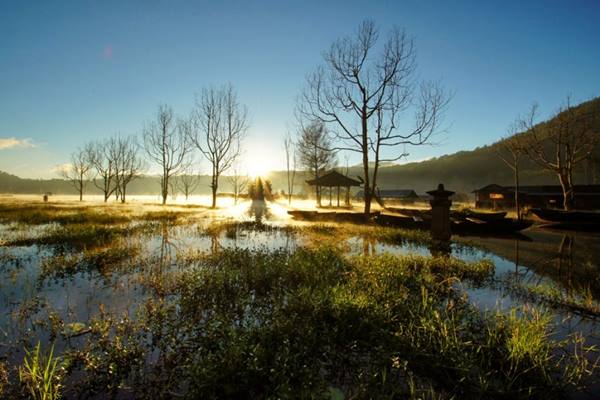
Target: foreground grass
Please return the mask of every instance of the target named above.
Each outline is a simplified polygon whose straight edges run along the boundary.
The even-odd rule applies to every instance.
[[[135,316],[106,314],[103,305],[91,320],[82,322],[63,321],[58,314],[52,315],[53,335],[62,346],[41,349],[31,342],[21,366],[7,367],[0,361],[0,397],[26,399],[32,388],[49,387],[53,395],[69,398],[109,397],[118,398],[458,398],[562,398],[585,387],[596,375],[595,356],[578,337],[563,341],[552,340],[551,315],[525,306],[505,314],[481,311],[471,306],[458,281],[467,281],[471,287],[491,283],[495,267],[487,261],[468,263],[450,257],[394,256],[345,256],[339,244],[354,236],[391,244],[431,244],[427,232],[346,224],[318,224],[278,227],[252,222],[220,222],[201,229],[206,235],[235,237],[242,231],[285,231],[306,239],[310,246],[276,251],[220,248],[213,253],[185,252],[166,263],[146,254],[134,258],[141,251],[124,238],[188,221],[186,213],[170,210],[125,214],[119,223],[101,223],[92,210],[78,219],[60,211],[34,217],[39,210],[33,207],[18,218],[31,224],[53,216],[52,224],[38,236],[18,238],[7,245],[48,245],[66,249],[41,263],[40,279],[60,279],[78,272],[97,271],[104,275],[118,269],[138,272],[144,295]],[[51,379],[20,371],[39,371],[46,364],[56,370]],[[55,355],[51,348],[67,349]],[[0,217],[14,211],[0,210]]]
[[[494,269],[487,263],[468,264],[454,259],[410,256],[345,257],[333,248],[314,250],[224,250],[216,254],[199,256],[181,273],[153,280],[157,294],[142,305],[136,320],[101,313],[91,321],[85,344],[62,355],[63,394],[68,397],[87,397],[100,394],[146,398],[494,398],[562,397],[579,388],[594,369],[581,354],[581,343],[574,343],[578,352],[560,356],[569,343],[550,340],[549,316],[534,309],[515,310],[508,315],[481,312],[471,307],[455,284],[459,279],[479,283],[491,277]]]

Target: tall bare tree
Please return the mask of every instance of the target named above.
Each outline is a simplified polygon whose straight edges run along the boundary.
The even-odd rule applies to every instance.
[[[232,85],[225,85],[218,88],[212,87],[203,89],[200,96],[197,100],[193,115],[194,125],[190,135],[191,142],[196,146],[211,165],[212,208],[215,208],[220,176],[231,167],[240,154],[240,145],[248,127],[247,108],[238,102],[237,95]]]
[[[573,168],[589,157],[596,145],[600,143],[600,133],[598,129],[600,117],[600,106],[594,102],[584,103],[575,107],[571,105],[569,98],[547,122],[537,123],[538,106],[534,104],[527,115],[519,120],[520,127],[524,133],[518,136],[524,153],[533,161],[543,168],[557,175],[563,191],[563,206],[565,210],[571,210],[574,205],[574,195]]]
[[[515,201],[515,209],[518,220],[521,220],[520,203],[519,192],[520,188],[519,181],[519,170],[521,158],[523,154],[523,150],[517,136],[516,138],[517,130],[516,125],[513,125],[509,130],[508,136],[500,142],[500,146],[497,150],[498,155],[501,159],[513,172],[515,187],[514,199]]]
[[[105,203],[117,189],[116,177],[117,171],[115,160],[115,143],[114,139],[106,139],[88,143],[84,149],[88,161],[93,168],[94,174],[92,181],[95,186],[102,191]]]
[[[335,154],[332,149],[332,145],[325,126],[323,122],[319,121],[315,121],[305,124],[301,123],[299,140],[297,142],[298,161],[309,173],[315,179],[319,178],[324,171],[335,165]],[[321,205],[321,191],[319,186],[316,186],[316,199],[319,206]]]
[[[284,149],[286,160],[286,175],[287,179],[288,199],[288,204],[291,205],[292,198],[294,189],[295,178],[297,166],[297,157],[296,146],[292,136],[288,133],[284,139]]]
[[[59,171],[61,176],[72,184],[79,194],[79,200],[82,201],[84,189],[90,170],[92,167],[87,156],[85,149],[79,149],[71,154],[70,164]]]
[[[370,212],[372,197],[376,187],[378,169],[381,162],[392,162],[408,155],[404,152],[383,156],[384,147],[396,147],[400,145],[422,145],[428,143],[439,126],[440,118],[450,98],[436,83],[417,83],[414,76],[416,65],[414,41],[403,31],[396,28],[389,35],[381,47],[377,48],[379,33],[372,21],[364,21],[354,35],[335,41],[324,55],[325,65],[320,67],[307,78],[307,85],[300,98],[299,111],[310,118],[315,118],[331,126],[333,135],[338,139],[337,149],[356,152],[362,155],[365,200],[364,211],[367,216]],[[399,121],[409,111],[413,111],[414,121],[412,127],[400,130],[400,126],[410,125]]]
[[[172,108],[166,105],[160,105],[157,112],[154,120],[148,123],[143,132],[143,146],[149,158],[160,167],[161,172],[160,183],[161,187],[162,205],[166,204],[170,186],[169,182],[172,177],[181,173],[186,167],[187,156],[191,150],[188,139],[192,130],[190,121],[181,120],[176,121]]]
[[[116,182],[117,188],[116,192],[120,198],[122,203],[126,202],[127,187],[130,182],[140,177],[146,166],[145,161],[140,157],[139,152],[140,147],[135,136],[130,136],[128,137],[116,137],[115,161],[116,165]]]

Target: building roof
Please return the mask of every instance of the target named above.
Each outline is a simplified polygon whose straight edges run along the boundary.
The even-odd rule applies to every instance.
[[[341,174],[334,170],[315,179],[305,181],[312,186],[337,187],[338,186],[342,187],[357,186],[361,186],[362,182],[358,181],[346,176]]]

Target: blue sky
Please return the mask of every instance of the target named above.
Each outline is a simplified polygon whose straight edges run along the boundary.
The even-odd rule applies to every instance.
[[[246,162],[264,162],[270,168],[283,168],[282,136],[293,124],[293,105],[306,77],[321,61],[323,52],[336,39],[352,33],[364,18],[374,19],[383,34],[396,24],[416,39],[419,78],[440,80],[445,88],[455,93],[445,117],[446,134],[437,138],[438,145],[409,149],[411,162],[492,143],[504,135],[509,124],[534,101],[539,102],[543,117],[551,114],[569,94],[577,102],[600,95],[600,7],[599,1],[322,1],[120,1],[24,2],[0,0],[0,169],[24,177],[52,177],[54,166],[67,162],[69,153],[87,141],[116,134],[139,134],[144,122],[152,117],[159,103],[167,103],[184,116],[192,109],[195,94],[208,85],[230,82],[237,88],[240,100],[248,106],[251,118],[246,154]]]

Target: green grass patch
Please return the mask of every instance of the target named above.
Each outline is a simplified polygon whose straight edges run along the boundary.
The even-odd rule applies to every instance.
[[[177,274],[174,281],[142,306],[138,321],[126,323],[107,318],[94,324],[85,349],[74,353],[73,369],[85,376],[78,387],[83,393],[118,393],[119,384],[135,396],[207,398],[329,398],[333,395],[346,398],[520,398],[536,397],[561,398],[579,387],[594,369],[581,355],[584,348],[578,346],[575,354],[566,352],[568,343],[552,341],[549,316],[532,309],[516,310],[509,314],[483,313],[472,307],[454,284],[459,279],[480,281],[493,274],[490,267],[446,258],[377,256],[345,258],[337,249],[325,247],[316,250],[274,251],[232,249],[198,256],[196,263]]]
[[[121,237],[131,234],[135,229],[124,226],[111,226],[87,224],[73,224],[62,226],[51,226],[38,236],[18,238],[8,242],[6,245],[11,246],[50,245],[65,247],[74,247],[78,248],[87,246],[92,247],[96,247],[105,245]]]
[[[503,288],[511,294],[518,298],[539,303],[544,304],[553,308],[571,311],[586,317],[600,318],[600,305],[594,298],[589,288],[579,292],[568,292],[552,283],[536,284],[528,284],[520,282],[516,282],[511,279],[507,279],[501,282]]]
[[[125,213],[119,210],[113,210],[103,207],[98,210],[94,207],[72,207],[49,205],[44,204],[34,205],[18,204],[20,205],[8,204],[0,204],[0,221],[7,223],[12,222],[29,225],[38,225],[54,223],[63,225],[74,224],[102,224],[106,225],[127,223],[131,220]]]

